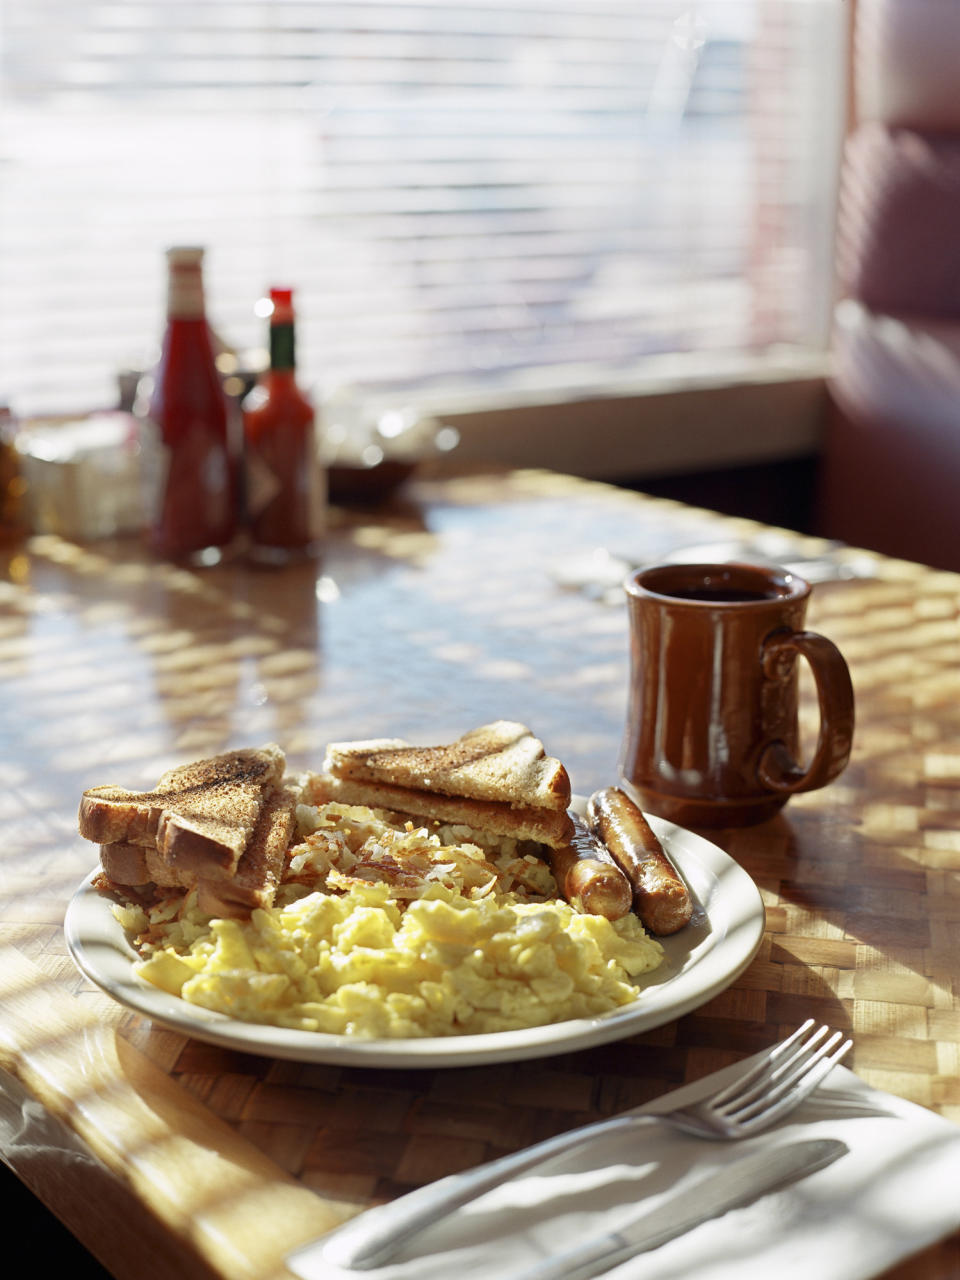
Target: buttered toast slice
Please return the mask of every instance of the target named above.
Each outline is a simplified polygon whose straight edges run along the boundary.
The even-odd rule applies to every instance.
[[[154,791],[136,792],[113,786],[93,787],[82,794],[79,813],[80,835],[103,846],[142,846],[154,850],[159,860],[174,871],[232,878],[255,829],[265,799],[282,780],[285,767],[285,754],[274,743],[261,748],[237,750],[171,770],[161,777]]]
[[[568,840],[573,827],[567,811],[571,795],[569,776],[560,761],[546,755],[542,744],[523,723],[499,720],[473,730],[454,742],[434,747],[413,746],[399,739],[387,739],[333,743],[327,747],[323,774],[313,778],[309,788],[319,798],[386,809],[403,814],[466,826],[504,836],[558,846]]]
[[[519,807],[563,811],[570,805],[571,787],[566,770],[560,761],[546,755],[543,745],[525,725],[501,719],[472,730],[451,744],[431,747],[416,747],[395,738],[328,745],[323,771],[343,781],[371,783]]]

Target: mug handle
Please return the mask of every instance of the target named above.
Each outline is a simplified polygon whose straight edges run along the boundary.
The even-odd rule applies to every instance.
[[[765,748],[758,765],[758,776],[763,785],[775,792],[790,793],[813,790],[825,786],[842,772],[850,758],[854,726],[854,695],[848,667],[838,648],[829,640],[814,632],[777,631],[768,636],[764,643],[761,656],[764,674],[770,679],[783,679],[789,672],[798,654],[806,658],[814,675],[819,703],[820,725],[817,745],[809,766],[805,770],[795,761],[782,740],[772,742]]]

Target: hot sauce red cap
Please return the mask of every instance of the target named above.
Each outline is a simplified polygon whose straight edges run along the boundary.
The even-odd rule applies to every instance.
[[[293,319],[292,288],[270,288],[270,300],[273,305],[272,320],[276,322],[289,322]]]

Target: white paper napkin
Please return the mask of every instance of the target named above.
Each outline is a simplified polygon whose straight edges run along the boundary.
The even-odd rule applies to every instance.
[[[816,1093],[785,1124],[747,1141],[717,1143],[693,1138],[652,1119],[625,1134],[611,1135],[546,1163],[475,1200],[412,1239],[390,1265],[362,1272],[340,1269],[321,1257],[321,1242],[288,1258],[287,1265],[304,1280],[489,1280],[508,1280],[536,1262],[620,1225],[642,1209],[654,1211],[663,1197],[687,1193],[694,1201],[696,1180],[750,1152],[805,1138],[839,1138],[850,1150],[832,1165],[784,1189],[710,1221],[654,1251],[637,1256],[607,1273],[611,1280],[753,1280],[865,1280],[960,1228],[960,1127],[927,1110],[867,1086],[848,1070],[838,1065]],[[744,1069],[742,1062],[637,1109],[650,1116],[707,1095]]]

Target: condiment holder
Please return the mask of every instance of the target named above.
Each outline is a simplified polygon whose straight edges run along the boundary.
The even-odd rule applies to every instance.
[[[16,436],[16,447],[26,488],[28,519],[33,533],[54,534],[81,542],[132,533],[142,528],[143,514],[136,418],[125,412],[104,412],[78,418],[39,418],[26,421]]]

